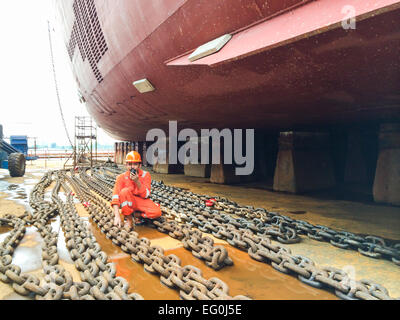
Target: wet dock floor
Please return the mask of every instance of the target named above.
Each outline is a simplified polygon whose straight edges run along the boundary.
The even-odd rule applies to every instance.
[[[229,257],[234,261],[234,265],[225,267],[218,271],[208,268],[203,261],[196,258],[187,250],[183,248],[180,242],[154,229],[144,226],[139,226],[136,230],[140,237],[147,237],[153,245],[159,245],[164,248],[164,255],[174,254],[181,259],[181,266],[192,265],[202,270],[204,279],[216,277],[228,284],[230,296],[243,295],[259,300],[272,300],[276,299],[295,300],[334,300],[339,299],[333,294],[323,290],[316,289],[302,283],[295,277],[278,272],[269,265],[251,259],[246,252],[241,251],[227,244],[224,244],[228,252]],[[113,244],[111,240],[107,239],[93,223],[91,229],[97,241],[108,256],[110,260],[116,264],[117,276],[123,276],[130,284],[130,292],[136,292],[142,295],[144,299],[155,300],[180,300],[178,290],[171,289],[161,284],[159,276],[150,274],[144,270],[143,265],[132,260],[130,256]]]
[[[165,184],[185,189],[192,192],[205,195],[226,197],[243,206],[251,205],[256,208],[261,207],[273,212],[277,212],[297,220],[304,220],[315,225],[323,225],[333,229],[349,231],[354,233],[374,235],[400,242],[400,207],[380,204],[368,201],[354,201],[338,199],[334,196],[328,197],[329,192],[325,192],[325,196],[321,198],[311,193],[299,195],[281,192],[275,192],[254,187],[255,182],[248,185],[223,185],[210,183],[206,178],[189,177],[182,174],[163,174],[155,173],[150,170],[153,180],[163,181]]]
[[[214,185],[204,179],[187,177],[183,175],[164,175],[152,173],[152,178],[173,186],[181,187],[200,194],[226,197],[242,205],[251,205],[268,209],[288,216],[292,218],[326,226],[339,230],[343,230],[363,234],[370,234],[400,241],[400,208],[367,202],[346,201],[314,198],[309,195],[291,195],[240,186]],[[333,293],[313,288],[301,282],[293,275],[285,275],[273,269],[271,265],[258,262],[250,258],[247,253],[226,244],[229,255],[234,262],[233,266],[216,271],[206,266],[204,262],[194,257],[191,252],[183,248],[179,241],[148,227],[137,227],[140,237],[145,237],[151,240],[152,244],[164,247],[166,255],[175,254],[182,260],[181,266],[192,265],[202,270],[204,278],[218,277],[229,285],[229,295],[246,295],[254,299],[297,299],[308,300],[338,299]],[[353,250],[345,250],[334,247],[328,243],[316,241],[302,235],[300,243],[286,246],[291,249],[293,254],[300,254],[313,260],[318,267],[330,266],[352,272],[356,280],[369,279],[387,288],[392,297],[400,297],[400,268],[388,260],[368,258]],[[112,261],[116,263],[118,274],[126,278],[131,284],[130,292],[137,292],[147,299],[163,300],[170,299],[179,299],[179,291],[163,286],[158,276],[147,273],[141,264],[135,262],[124,252],[103,235],[91,222],[91,227],[100,245]],[[4,188],[0,197],[2,213],[23,213],[27,206],[27,199],[17,199],[21,195],[28,194],[33,185],[40,180],[41,174],[35,172],[26,176],[26,186],[23,178],[0,180]],[[39,275],[41,271],[36,268],[29,268],[30,261],[23,257],[27,251],[31,250],[36,262],[41,261],[41,240],[28,233],[14,253],[15,261],[23,268]],[[62,240],[63,234],[59,227],[60,239],[58,246],[61,264],[71,273],[75,281],[79,281],[79,275],[71,261]],[[10,286],[0,283],[0,299],[24,299],[14,293]],[[87,220],[87,213],[81,204],[75,203],[79,214]],[[0,227],[0,239],[4,238],[10,229],[5,227]],[[21,194],[15,192],[19,189]]]
[[[0,226],[0,235],[5,234],[11,231],[12,229],[11,227],[5,226]]]

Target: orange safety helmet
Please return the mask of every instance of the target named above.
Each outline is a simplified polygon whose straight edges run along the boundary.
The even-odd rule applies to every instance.
[[[140,154],[136,151],[131,151],[133,152],[128,153],[125,160],[126,160],[127,163],[140,163],[142,162]]]

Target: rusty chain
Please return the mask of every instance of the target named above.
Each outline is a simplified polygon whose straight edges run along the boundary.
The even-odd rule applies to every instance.
[[[144,269],[148,272],[160,276],[161,283],[173,289],[179,290],[180,298],[188,300],[206,300],[217,299],[230,300],[249,299],[248,297],[240,295],[232,297],[228,295],[229,289],[228,285],[218,278],[213,278],[207,279],[203,278],[201,270],[189,265],[182,267],[180,258],[172,254],[165,256],[163,248],[156,246],[151,246],[151,242],[146,238],[138,238],[137,232],[128,232],[124,229],[113,226],[113,214],[109,206],[95,196],[88,190],[95,188],[98,184],[94,183],[85,172],[86,169],[80,170],[79,179],[75,176],[68,178],[69,182],[73,187],[80,201],[85,202],[90,201],[91,205],[86,209],[89,211],[90,217],[98,226],[103,233],[116,245],[120,246],[122,250],[130,254],[133,261],[144,264]],[[218,259],[221,255],[220,251],[216,256]]]
[[[294,220],[290,218],[273,213],[271,215],[264,209],[256,209],[257,214],[252,221],[246,219],[233,217],[237,204],[226,205],[222,202],[216,202],[215,208],[220,210],[212,210],[208,208],[201,202],[210,198],[209,196],[201,196],[175,187],[167,186],[161,182],[153,181],[152,186],[152,199],[161,205],[164,215],[154,223],[158,230],[178,239],[182,239],[182,234],[194,226],[204,232],[212,234],[216,237],[225,240],[231,245],[242,250],[247,251],[251,258],[264,263],[269,263],[277,270],[284,273],[297,275],[300,281],[321,289],[333,290],[337,296],[343,299],[392,299],[385,288],[368,280],[354,281],[346,274],[341,271],[341,277],[336,276],[337,272],[331,273],[327,272],[327,268],[320,269],[316,267],[314,262],[305,257],[292,255],[290,249],[271,243],[271,238],[282,243],[295,243],[299,241],[298,235],[306,232],[320,240],[318,237],[326,237],[333,234],[332,230],[323,226],[318,226],[318,232],[309,232],[308,228],[315,228],[310,224]],[[107,190],[107,186],[102,184],[103,192],[111,198],[111,189]],[[114,179],[121,171],[113,169]],[[183,240],[184,246],[194,247],[192,243],[188,244]],[[245,207],[247,214],[252,207]],[[98,175],[93,178],[100,183]],[[346,236],[357,237],[348,232]],[[227,201],[224,197],[219,199]],[[246,215],[241,211],[242,217]],[[297,226],[292,223],[299,223]],[[95,188],[94,183],[91,188]]]
[[[11,285],[18,294],[41,300],[57,300],[61,299],[82,300],[138,300],[143,299],[139,294],[135,293],[128,294],[129,285],[125,279],[120,277],[115,277],[116,270],[114,265],[107,262],[107,255],[102,251],[92,235],[79,217],[74,206],[71,193],[67,198],[67,203],[63,203],[58,195],[61,185],[66,192],[70,191],[67,185],[62,181],[63,173],[59,171],[56,178],[56,185],[52,193],[53,204],[44,200],[44,191],[52,182],[51,178],[52,172],[47,173],[35,187],[31,193],[30,202],[34,211],[33,215],[25,217],[25,221],[9,215],[5,217],[7,221],[14,228],[9,235],[1,245],[0,258],[0,280]],[[44,241],[42,258],[45,275],[43,285],[37,276],[21,272],[20,267],[12,264],[12,255],[15,248],[24,235],[26,224],[31,224],[37,228]],[[65,234],[68,248],[77,268],[80,272],[82,282],[74,282],[70,273],[57,263],[59,259],[57,249],[58,233],[52,231],[51,225],[46,225],[57,210],[60,214],[60,218]]]
[[[179,240],[184,244],[184,248],[192,252],[193,255],[197,258],[205,261],[206,265],[216,270],[219,270],[226,266],[233,266],[233,261],[228,257],[228,253],[225,247],[221,246],[214,246],[214,241],[208,237],[204,237],[191,227],[189,225],[183,226],[172,221],[163,225],[163,230],[172,237]],[[93,191],[101,197],[109,201],[111,200],[110,188],[112,188],[114,184],[109,181],[100,181],[101,177],[98,172],[98,168],[94,170],[93,178],[87,174],[85,170],[82,170],[80,175],[85,182],[91,189]]]
[[[197,214],[201,213],[216,220],[216,216],[222,222],[228,223],[242,229],[249,229],[259,235],[269,236],[279,242],[286,244],[296,243],[301,241],[300,235],[305,235],[312,239],[319,241],[326,241],[339,248],[356,250],[367,257],[387,259],[400,266],[400,243],[395,243],[388,245],[385,240],[379,237],[369,235],[365,236],[361,236],[350,232],[334,230],[325,226],[317,225],[315,226],[305,221],[299,220],[295,220],[289,217],[273,212],[269,212],[263,208],[254,208],[251,206],[241,206],[234,202],[222,197],[215,197],[215,203],[212,209],[205,206],[205,201],[210,199],[210,196],[203,196],[174,187],[167,186],[161,182],[153,181],[152,187],[153,191],[151,196],[154,201],[161,201],[168,202],[163,205],[167,209],[186,214],[188,210]],[[194,218],[195,223],[202,225],[198,221]]]
[[[336,277],[337,269],[333,274],[328,272],[326,268],[320,269],[309,259],[299,256],[293,256],[290,249],[282,246],[272,244],[271,239],[286,243],[296,242],[296,229],[291,227],[290,220],[280,215],[274,215],[270,220],[274,225],[265,227],[262,214],[256,217],[252,223],[240,218],[236,219],[229,215],[233,213],[232,208],[224,213],[204,207],[202,209],[185,206],[181,199],[188,199],[190,192],[185,192],[178,188],[167,186],[159,182],[155,182],[152,187],[153,200],[161,204],[166,213],[162,219],[171,218],[197,226],[200,230],[225,240],[231,245],[237,248],[248,252],[250,257],[260,262],[269,263],[277,270],[284,273],[297,275],[299,280],[312,286],[322,289],[333,290],[337,296],[343,299],[366,299],[370,300],[381,299],[392,299],[385,288],[368,280],[355,281],[341,271],[341,277]],[[320,226],[320,229],[329,234],[330,229]],[[172,194],[176,188],[178,192]],[[158,189],[161,184],[162,188]]]
[[[136,232],[129,232],[113,226],[112,211],[104,200],[111,200],[113,182],[121,170],[116,167],[94,167],[91,177],[86,172],[88,168],[81,169],[78,176],[72,170],[68,172],[63,170],[47,173],[35,187],[30,196],[30,204],[34,211],[32,215],[27,214],[20,219],[10,215],[5,216],[0,222],[14,228],[0,246],[0,280],[11,284],[16,292],[40,299],[80,299],[84,300],[105,299],[143,299],[139,294],[128,294],[128,284],[125,279],[115,276],[115,266],[107,262],[107,257],[96,242],[94,237],[76,213],[72,188],[81,202],[91,202],[86,208],[91,218],[105,235],[131,256],[132,260],[143,264],[146,271],[160,276],[160,280],[164,285],[179,290],[181,299],[249,299],[244,296],[230,297],[227,284],[217,278],[203,279],[201,270],[192,266],[182,266],[179,258],[174,255],[165,256],[162,247],[152,246],[147,238],[139,238]],[[300,281],[321,289],[333,290],[337,296],[343,299],[392,299],[385,287],[367,280],[356,281],[343,271],[333,268],[318,268],[313,261],[305,257],[291,254],[290,249],[272,244],[271,239],[284,243],[294,243],[299,241],[299,235],[306,235],[315,240],[328,241],[340,248],[358,248],[359,253],[372,257],[391,257],[394,263],[398,262],[399,244],[387,246],[383,239],[371,236],[362,237],[346,232],[338,232],[323,226],[315,226],[303,221],[298,221],[260,208],[242,207],[227,199],[217,197],[213,209],[206,207],[203,202],[209,198],[166,185],[161,182],[152,181],[152,199],[161,205],[164,215],[153,223],[155,228],[181,241],[186,249],[190,250],[194,256],[205,261],[207,265],[217,270],[232,263],[223,246],[214,246],[212,238],[202,236],[203,231],[226,241],[231,245],[247,252],[252,259],[272,265],[278,271],[297,276]],[[46,274],[43,285],[36,276],[22,273],[19,267],[11,264],[14,249],[24,236],[26,224],[35,226],[44,240],[43,253],[43,267]],[[68,250],[76,268],[80,271],[82,282],[74,282],[70,274],[58,263],[57,236],[46,223],[56,214],[60,215],[61,224],[64,231]],[[56,185],[53,189],[51,202],[44,200],[44,191],[53,182],[51,175],[55,175]],[[66,197],[65,203],[59,196],[60,187],[64,190]]]

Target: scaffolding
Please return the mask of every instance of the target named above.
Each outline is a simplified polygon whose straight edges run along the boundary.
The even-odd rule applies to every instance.
[[[96,163],[97,159],[97,126],[93,122],[92,117],[76,116],[75,119],[75,135],[73,155],[73,164],[74,168],[80,165],[88,165],[92,168],[94,163]]]

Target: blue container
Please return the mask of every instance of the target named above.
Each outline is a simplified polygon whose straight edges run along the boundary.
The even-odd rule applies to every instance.
[[[28,152],[28,141],[27,136],[10,136],[10,143],[13,147],[26,156]]]

